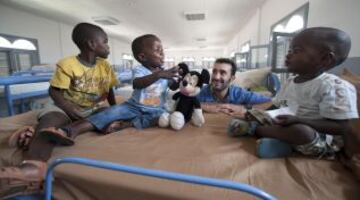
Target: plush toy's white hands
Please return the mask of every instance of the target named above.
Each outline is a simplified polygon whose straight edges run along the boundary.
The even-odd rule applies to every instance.
[[[176,101],[171,99],[168,99],[165,104],[165,106],[164,104],[166,110],[171,113],[172,112],[174,112],[176,107]]]
[[[164,128],[169,126],[170,122],[170,114],[166,112],[162,114],[159,119],[158,123],[159,127],[160,127]]]
[[[201,127],[205,122],[204,115],[203,117],[202,109],[194,109],[192,116],[192,120],[191,118],[193,124],[196,126]]]
[[[177,112],[172,113],[170,117],[170,124],[172,128],[176,130],[181,130],[179,129],[183,128],[184,124],[185,124],[185,120],[184,116],[181,112],[175,111]]]
[[[173,96],[177,91],[168,90],[168,95],[167,93],[165,104],[164,106],[167,111],[167,112],[171,113],[175,111],[176,105],[176,101],[172,99]]]

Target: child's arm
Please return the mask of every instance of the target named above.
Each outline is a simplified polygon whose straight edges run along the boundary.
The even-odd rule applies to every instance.
[[[342,135],[349,131],[350,129],[350,125],[349,120],[342,120],[320,119],[305,119],[290,115],[280,115],[275,118],[275,123],[282,126],[286,126],[296,124],[304,124],[309,126],[321,133],[323,133],[333,135]]]
[[[111,105],[116,105],[116,101],[115,97],[114,90],[113,88],[110,88],[108,93],[107,100],[110,106]]]
[[[162,70],[154,72],[151,74],[146,76],[135,78],[133,81],[133,88],[136,89],[142,89],[147,87],[152,84],[158,80],[162,78],[169,79],[174,77],[178,77],[178,67],[173,67],[173,68],[166,70]]]
[[[62,109],[70,118],[74,120],[78,120],[83,118],[80,113],[81,108],[75,104],[65,99],[63,95],[63,90],[50,86],[49,90],[49,94],[53,101],[54,101],[55,105]]]

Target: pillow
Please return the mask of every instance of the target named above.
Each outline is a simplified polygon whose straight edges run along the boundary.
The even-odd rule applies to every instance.
[[[343,164],[351,169],[360,181],[360,119],[354,119],[350,121],[351,125],[351,131],[347,134],[344,137],[345,143],[344,150],[345,154],[342,160]],[[358,113],[360,110],[360,76],[353,73],[349,70],[348,69],[344,69],[341,76],[344,80],[346,80],[351,83],[356,87],[357,95],[357,103]]]
[[[235,77],[235,81],[234,79],[233,84],[239,86],[243,88],[248,88],[246,89],[262,86],[263,83],[265,78],[266,78],[271,71],[271,68],[269,67],[265,68],[263,68],[245,71],[246,72],[236,72]]]

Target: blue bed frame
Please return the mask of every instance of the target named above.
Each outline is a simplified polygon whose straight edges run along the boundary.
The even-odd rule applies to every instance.
[[[171,180],[181,182],[210,186],[234,190],[247,193],[249,194],[265,200],[276,200],[275,197],[253,186],[232,181],[224,180],[222,179],[210,178],[179,173],[157,170],[150,169],[139,167],[119,164],[115,163],[84,158],[74,157],[69,157],[56,160],[50,164],[46,175],[45,192],[45,196],[37,195],[27,195],[15,197],[9,200],[37,200],[42,199],[51,200],[52,192],[52,186],[53,174],[55,167],[61,164],[76,164],[111,170],[124,172],[138,175],[147,176],[163,179]]]
[[[4,86],[4,92],[9,116],[11,116],[15,114],[14,112],[13,103],[15,100],[24,99],[32,97],[48,96],[48,90],[37,91],[31,92],[27,92],[19,94],[11,94],[11,90],[10,87],[11,85],[22,84],[30,83],[47,82],[51,79],[51,75],[44,75],[40,76],[15,76],[1,77],[0,80],[0,85]]]
[[[34,75],[29,72],[25,72],[21,73],[19,71],[17,75],[9,76],[0,78],[0,85],[4,86],[4,93],[8,111],[8,115],[12,117],[15,113],[14,108],[14,101],[17,100],[30,98],[35,97],[44,97],[48,96],[48,90],[43,90],[31,92],[26,92],[18,94],[12,94],[11,92],[11,88],[10,86],[18,84],[26,84],[30,83],[47,82],[52,78],[52,74],[44,75]],[[122,83],[124,82],[129,83],[131,82],[130,78],[131,78],[129,74],[118,74],[118,78]]]

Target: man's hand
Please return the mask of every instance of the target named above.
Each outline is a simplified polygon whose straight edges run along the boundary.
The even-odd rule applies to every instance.
[[[158,71],[155,73],[158,73],[159,78],[171,79],[172,78],[176,77],[180,77],[178,71],[179,67],[177,66],[171,68],[170,69]]]
[[[300,122],[299,118],[295,116],[291,115],[278,115],[273,121],[275,122],[273,123],[283,126],[287,126],[295,124]]]
[[[219,111],[234,117],[243,118],[244,118],[247,111],[244,106],[240,105],[228,104],[222,104],[221,106],[220,104],[220,109]]]

